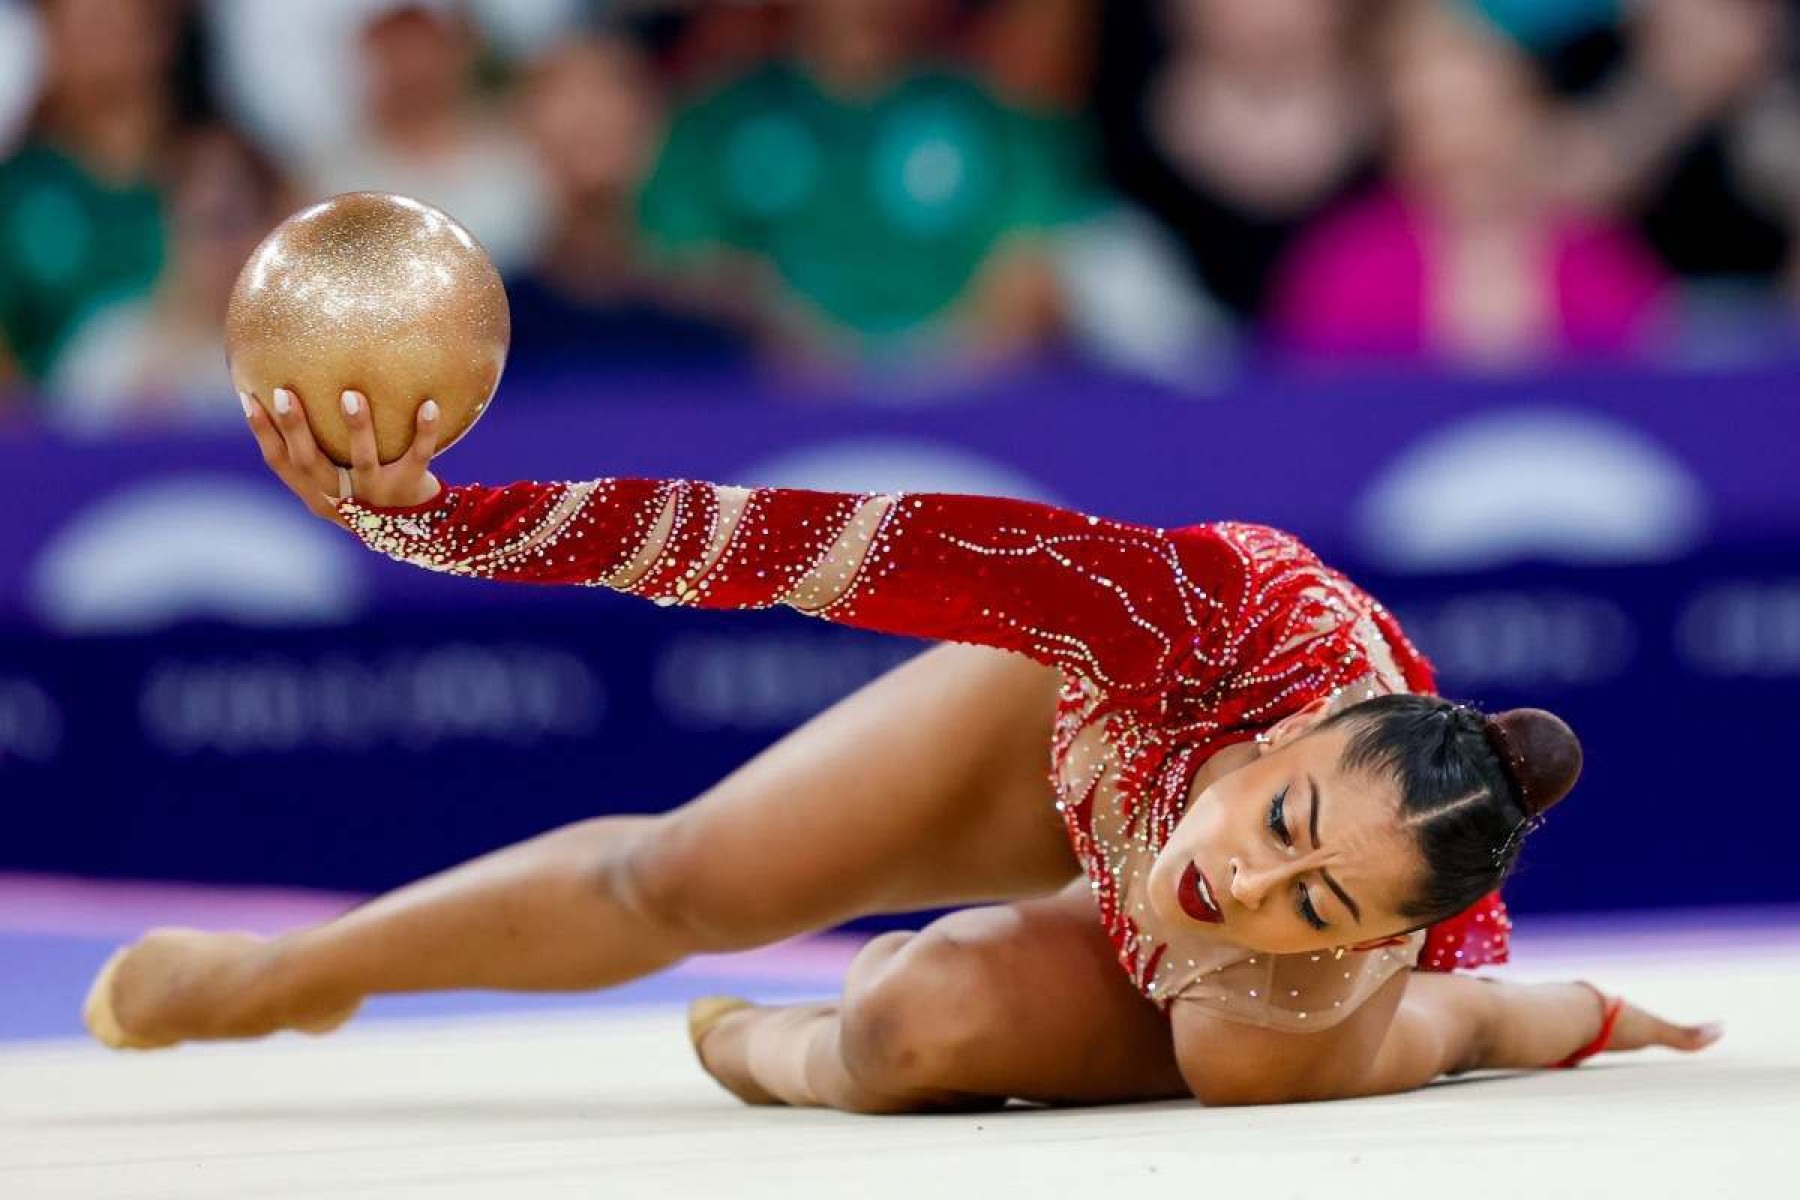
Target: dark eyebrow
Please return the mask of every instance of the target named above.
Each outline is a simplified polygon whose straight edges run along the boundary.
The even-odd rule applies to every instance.
[[[1308,823],[1311,840],[1315,851],[1320,848],[1318,829],[1320,802],[1320,795],[1316,778],[1309,774],[1307,778],[1310,786],[1311,806]],[[1321,870],[1321,877],[1327,886],[1351,914],[1356,923],[1360,924],[1362,919],[1359,905],[1327,871]]]

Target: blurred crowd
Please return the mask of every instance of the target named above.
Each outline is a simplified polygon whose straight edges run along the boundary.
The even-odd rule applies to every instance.
[[[221,320],[237,267],[280,218],[306,201],[346,190],[395,190],[440,205],[471,227],[507,276],[516,329],[509,375],[546,381],[674,370],[877,380],[900,391],[1059,355],[1179,382],[1211,379],[1248,361],[1333,370],[1373,362],[1505,371],[1573,358],[1715,361],[1766,354],[1800,330],[1800,12],[1783,0],[809,0],[696,4],[538,0],[0,0],[0,387],[14,412],[92,429],[227,420]]]

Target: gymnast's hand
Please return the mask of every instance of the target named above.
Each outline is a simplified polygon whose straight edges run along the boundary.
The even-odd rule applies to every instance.
[[[1692,1053],[1711,1047],[1723,1034],[1723,1026],[1718,1023],[1687,1025],[1670,1022],[1628,1002],[1622,1002],[1619,1016],[1605,1048],[1606,1053],[1634,1051],[1650,1047],[1663,1047],[1685,1053]]]
[[[367,398],[354,391],[343,392],[341,400],[350,434],[351,467],[341,471],[318,447],[299,396],[285,388],[274,391],[271,413],[254,397],[240,393],[241,402],[266,464],[316,515],[339,524],[346,523],[335,502],[343,498],[346,481],[355,499],[377,507],[408,507],[426,503],[438,495],[441,485],[429,469],[438,441],[438,405],[427,399],[416,412],[414,440],[405,455],[386,465],[380,463]]]

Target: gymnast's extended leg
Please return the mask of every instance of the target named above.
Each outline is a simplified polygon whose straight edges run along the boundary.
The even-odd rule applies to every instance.
[[[692,953],[746,948],[829,926],[858,915],[1017,897],[1055,890],[1078,872],[1053,808],[1045,747],[1057,686],[1053,671],[991,650],[940,646],[871,684],[777,744],[690,804],[662,816],[600,818],[570,826],[403,888],[320,926],[267,941],[229,934],[158,933],[144,939],[103,972],[88,1006],[89,1027],[110,1045],[153,1046],[194,1039],[258,1036],[282,1028],[324,1029],[344,1019],[368,995],[442,989],[577,990],[610,986],[668,967]]]

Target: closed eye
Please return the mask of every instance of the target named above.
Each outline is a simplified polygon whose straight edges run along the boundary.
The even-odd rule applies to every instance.
[[[1322,931],[1327,928],[1328,924],[1317,911],[1310,898],[1310,894],[1304,885],[1297,885],[1297,907],[1301,918],[1316,931]]]
[[[1286,823],[1285,802],[1289,789],[1285,786],[1273,798],[1266,819],[1266,825],[1282,846],[1291,847],[1294,843],[1294,838]],[[1311,900],[1309,892],[1303,884],[1296,883],[1296,907],[1301,919],[1317,932],[1328,928],[1328,923],[1317,911]]]
[[[1287,847],[1293,846],[1293,836],[1287,826],[1285,815],[1285,800],[1288,793],[1288,787],[1284,786],[1282,790],[1274,796],[1266,820],[1266,825],[1282,846]]]

